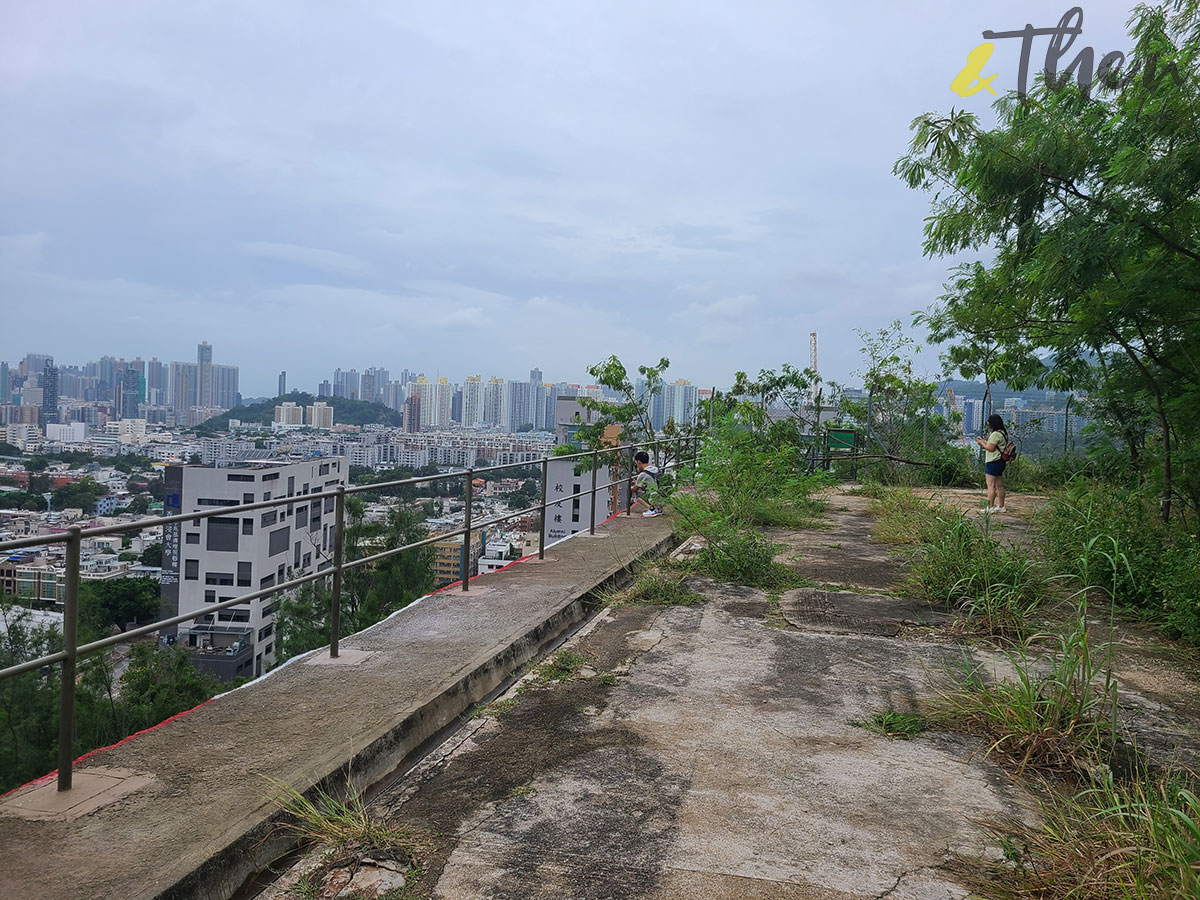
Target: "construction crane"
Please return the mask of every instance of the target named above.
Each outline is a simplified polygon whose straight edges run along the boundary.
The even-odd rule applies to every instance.
[[[819,386],[817,346],[817,332],[810,332],[810,368],[813,374],[812,393],[812,400],[814,407],[817,403]]]

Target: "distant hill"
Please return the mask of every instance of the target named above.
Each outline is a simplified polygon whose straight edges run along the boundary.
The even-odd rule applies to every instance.
[[[228,430],[229,419],[237,419],[244,423],[255,423],[269,426],[273,422],[275,407],[286,401],[295,403],[300,406],[307,406],[319,400],[329,404],[334,409],[334,423],[356,425],[380,424],[400,427],[403,422],[402,414],[381,404],[335,397],[318,397],[302,392],[291,392],[284,396],[234,408],[197,426],[194,430],[199,436],[210,436]]]

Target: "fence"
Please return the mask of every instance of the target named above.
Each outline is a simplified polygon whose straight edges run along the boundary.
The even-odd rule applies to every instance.
[[[332,591],[330,657],[339,656],[342,579],[345,571],[454,537],[463,536],[461,591],[468,592],[471,532],[535,512],[539,513],[539,558],[545,557],[546,509],[586,495],[590,497],[589,533],[595,534],[595,499],[598,492],[622,485],[632,486],[634,445],[542,458],[540,503],[478,523],[472,523],[473,480],[477,475],[509,469],[529,467],[528,461],[381,483],[338,488],[304,495],[305,502],[334,498],[333,567],[205,606],[194,612],[178,615],[79,646],[78,633],[81,543],[84,539],[105,536],[297,503],[296,497],[281,497],[252,503],[84,529],[74,525],[64,533],[32,536],[0,543],[0,554],[29,547],[65,543],[66,569],[62,650],[0,670],[0,681],[61,662],[62,668],[58,746],[58,791],[71,790],[75,712],[76,660],[134,638],[322,579],[332,579]],[[422,540],[344,562],[345,499],[349,495],[460,479],[464,481],[464,527],[436,534]],[[547,474],[550,460],[576,460],[591,467],[591,490],[555,500],[547,500]],[[659,457],[672,458],[666,468],[679,468],[686,458],[694,464],[698,449],[698,437],[656,440],[642,445]],[[605,462],[626,473],[602,485],[596,485],[597,473]],[[626,505],[625,514],[630,515],[632,504]]]

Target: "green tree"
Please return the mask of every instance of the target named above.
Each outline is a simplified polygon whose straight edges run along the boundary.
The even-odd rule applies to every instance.
[[[5,791],[54,769],[56,756],[60,667],[52,665],[45,674],[35,671],[0,681],[0,791]],[[62,645],[61,633],[57,627],[36,624],[29,610],[0,601],[0,615],[4,628],[0,638],[0,667],[6,667],[59,651]]]
[[[1182,500],[1194,513],[1200,505],[1200,383],[1200,321],[1195,300],[1200,284],[1200,78],[1200,2],[1180,0],[1156,6],[1138,5],[1131,22],[1135,46],[1124,66],[1087,92],[1072,82],[1048,85],[1043,78],[1023,101],[1013,93],[997,101],[998,126],[986,130],[970,113],[926,114],[914,120],[912,146],[894,169],[911,187],[933,192],[932,211],[925,228],[925,252],[930,255],[954,255],[989,247],[988,260],[960,264],[940,301],[925,317],[933,341],[951,341],[951,359],[1016,387],[1034,383],[1065,390],[1087,382],[1090,363],[1098,361],[1097,392],[1123,394],[1097,406],[1115,438],[1128,436],[1134,395],[1153,413],[1158,433],[1139,458],[1143,476],[1156,483],[1162,521],[1169,521],[1173,500]],[[994,345],[987,357],[968,346],[985,338]],[[1135,394],[1130,394],[1130,373],[1138,378]]]
[[[136,495],[126,508],[127,512],[133,515],[144,516],[149,512],[150,497],[147,493]]]
[[[160,588],[158,582],[150,578],[114,578],[110,579],[86,579],[81,582],[79,598],[81,626],[86,627],[99,634],[109,634],[114,628],[123,629],[127,623],[143,620],[152,620],[161,611]]]
[[[140,559],[141,565],[156,567],[161,567],[162,563],[162,543],[153,543],[146,547],[142,553]]]
[[[433,586],[433,549],[429,545],[387,557],[369,566],[361,566],[344,572],[341,611],[341,634],[346,635],[361,631],[429,592]],[[330,643],[331,586],[323,582],[311,582],[281,600],[276,616],[277,656],[279,662]],[[344,559],[347,563],[375,553],[413,543],[427,537],[422,518],[407,508],[393,508],[385,524],[365,523],[363,503],[356,495],[346,498]]]

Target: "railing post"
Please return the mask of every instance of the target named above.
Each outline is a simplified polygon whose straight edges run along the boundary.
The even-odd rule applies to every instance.
[[[79,602],[81,531],[80,526],[71,526],[66,547],[66,578],[64,602],[63,648],[67,656],[63,661],[60,694],[57,789],[61,792],[71,790],[72,784],[73,747],[75,716],[76,658],[78,642],[78,614]]]
[[[335,501],[334,554],[333,580],[330,625],[331,629],[330,658],[337,658],[339,654],[340,626],[340,613],[342,586],[342,574],[344,547],[345,485],[338,485]]]
[[[468,468],[465,477],[465,514],[464,525],[465,529],[461,568],[462,591],[469,591],[469,569],[472,521],[473,479],[473,468]]]
[[[591,484],[590,519],[589,534],[595,535],[597,493],[598,451],[594,448],[591,463]]]
[[[545,552],[547,505],[548,461],[548,457],[543,457],[542,461],[541,498],[541,505],[539,523],[539,533],[540,531],[538,558],[544,559]]]

